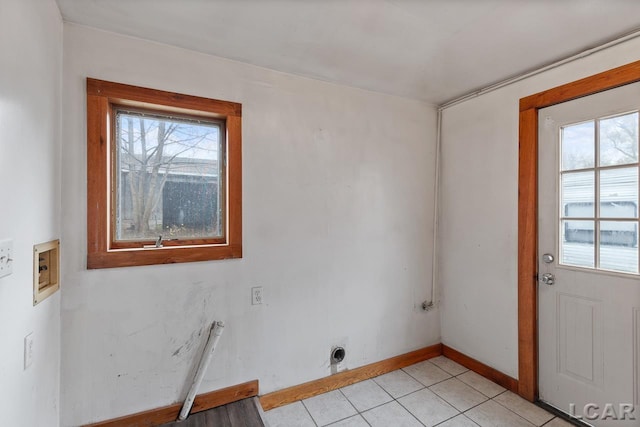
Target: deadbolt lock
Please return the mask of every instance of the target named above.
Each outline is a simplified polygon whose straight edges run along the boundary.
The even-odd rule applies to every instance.
[[[542,258],[543,262],[547,264],[553,263],[554,259],[554,257],[552,254],[546,253],[542,256]]]

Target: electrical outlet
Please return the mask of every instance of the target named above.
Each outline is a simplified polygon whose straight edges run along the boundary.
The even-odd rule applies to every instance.
[[[253,287],[252,290],[252,305],[258,305],[263,303],[263,288],[261,287]]]
[[[0,241],[0,277],[3,277],[12,274],[13,270],[13,239],[5,239]]]
[[[30,367],[33,361],[34,342],[33,333],[31,333],[24,337],[24,368],[25,370]]]

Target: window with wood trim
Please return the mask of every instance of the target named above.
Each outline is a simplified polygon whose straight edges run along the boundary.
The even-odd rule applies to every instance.
[[[241,104],[91,79],[87,79],[88,227],[88,252],[87,265],[89,269],[238,258],[242,257],[241,192]]]

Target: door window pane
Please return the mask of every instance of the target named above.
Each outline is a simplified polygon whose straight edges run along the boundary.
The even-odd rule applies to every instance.
[[[562,239],[561,244],[562,264],[584,267],[589,267],[593,268],[595,266],[594,235],[594,221],[586,221],[564,220],[561,223],[561,229]]]
[[[561,215],[565,217],[583,218],[594,217],[594,202],[595,196],[594,171],[582,172],[566,173],[561,176],[562,184],[562,211]]]
[[[566,126],[562,128],[561,148],[562,154],[561,153],[562,161],[561,170],[565,171],[578,169],[591,168],[595,166],[595,125],[593,121],[583,123],[574,125]]]
[[[638,213],[637,209],[638,201],[638,167],[632,167],[630,168],[619,168],[600,171],[600,217],[607,218],[638,218]]]
[[[640,202],[639,187],[639,111],[563,126],[561,130],[559,176],[560,254],[560,264],[638,274],[640,267],[638,259],[638,233],[640,213],[638,207]]]
[[[600,130],[600,166],[606,166],[633,163],[638,162],[638,113],[636,112],[630,114],[599,120]]]
[[[599,263],[599,268],[609,270],[636,273],[638,272],[638,223],[635,221],[601,221],[600,226]]]

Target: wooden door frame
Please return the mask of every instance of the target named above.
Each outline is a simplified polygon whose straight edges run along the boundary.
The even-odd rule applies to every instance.
[[[520,99],[519,110],[519,142],[518,249],[518,358],[519,364],[518,393],[530,402],[538,399],[538,361],[537,296],[537,247],[538,233],[537,226],[538,204],[538,110],[550,106],[628,84],[640,81],[640,60],[632,63]]]

